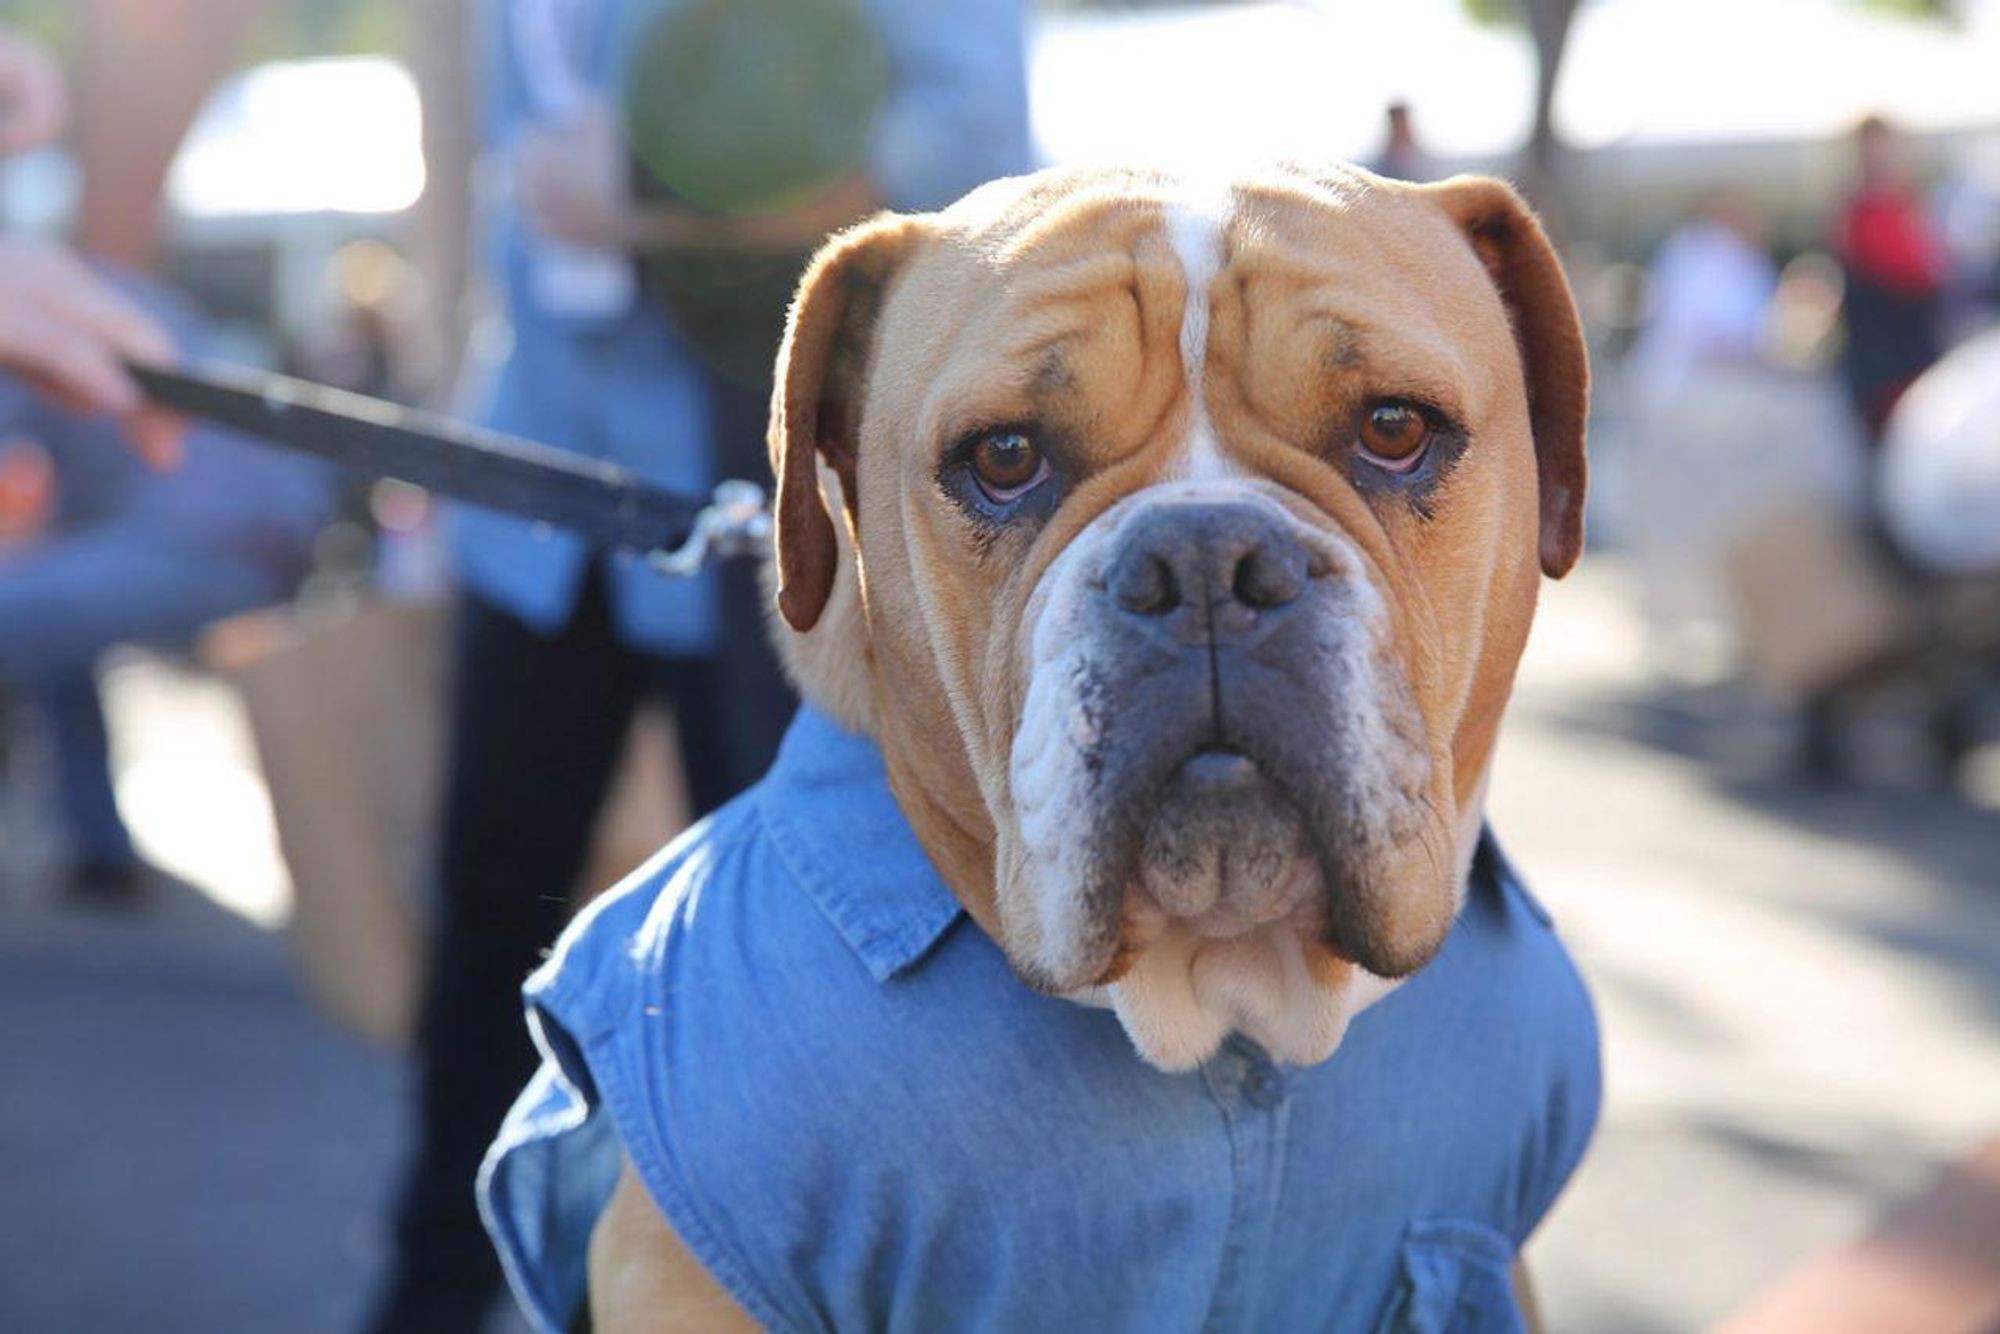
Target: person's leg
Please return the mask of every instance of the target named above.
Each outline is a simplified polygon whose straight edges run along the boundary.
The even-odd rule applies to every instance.
[[[188,548],[124,525],[106,524],[55,537],[0,559],[0,673],[14,680],[31,680],[91,664],[106,648],[119,643],[182,643],[208,622],[283,597],[288,583],[283,573],[231,553]]]
[[[441,834],[437,916],[417,1041],[418,1105],[415,1143],[398,1206],[396,1267],[371,1326],[376,1330],[442,1334],[477,1329],[499,1288],[500,1272],[476,1212],[473,1187],[479,1162],[508,1107],[534,1068],[534,1055],[522,1017],[518,988],[559,931],[608,784],[627,734],[640,684],[638,663],[614,641],[599,575],[592,573],[569,625],[547,637],[470,595],[463,602],[458,638],[458,670]]]
[[[72,886],[79,891],[111,897],[125,896],[138,889],[138,857],[116,804],[110,773],[108,736],[95,673],[87,666],[42,677],[33,693],[49,724],[62,811],[71,841]]]
[[[165,544],[141,531],[107,523],[63,535],[0,558],[0,674],[27,703],[41,706],[50,722],[67,836],[81,870],[135,865],[131,842],[117,811],[108,766],[108,744],[93,669],[98,656],[117,643],[181,644],[209,621],[282,597],[286,581],[281,573],[233,555]]]

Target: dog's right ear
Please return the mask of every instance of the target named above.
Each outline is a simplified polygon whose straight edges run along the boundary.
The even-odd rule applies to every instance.
[[[1587,466],[1585,439],[1589,407],[1589,371],[1587,345],[1571,291],[1555,249],[1528,204],[1506,183],[1487,177],[1459,176],[1415,189],[1436,202],[1456,224],[1491,277],[1511,320],[1525,378],[1538,471],[1541,513],[1540,560],[1546,575],[1559,579],[1575,565],[1582,549]]]
[[[773,472],[777,480],[774,522],[779,610],[792,630],[806,633],[818,622],[833,588],[839,549],[819,484],[816,462],[823,455],[839,476],[851,523],[858,505],[856,468],[865,385],[877,318],[889,281],[918,236],[918,220],[886,213],[835,236],[825,244],[808,267],[790,309],[777,367],[769,440]]]

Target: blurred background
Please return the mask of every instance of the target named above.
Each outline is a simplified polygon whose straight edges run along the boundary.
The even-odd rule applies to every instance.
[[[1591,552],[1576,576],[1547,590],[1494,785],[1493,818],[1593,982],[1605,1028],[1608,1103],[1596,1147],[1531,1254],[1554,1330],[1813,1329],[1812,1306],[1866,1274],[1949,1289],[1936,1329],[2000,1326],[2000,436],[2000,0],[1446,0],[1043,4],[981,31],[954,80],[1019,65],[1032,163],[1146,159],[1195,172],[1271,156],[1349,158],[1411,180],[1476,169],[1510,174],[1541,206],[1568,262],[1595,354]],[[228,452],[189,454],[236,504],[188,515],[140,465],[0,385],[0,1261],[0,1330],[353,1330],[395,1267],[399,1180],[414,1135],[412,1055],[452,756],[452,596],[467,550],[425,495]],[[485,415],[523,345],[513,312],[525,283],[589,305],[604,243],[562,201],[583,187],[495,131],[494,0],[0,0],[0,24],[52,53],[67,77],[68,133],[0,163],[0,232],[68,240],[206,354],[466,415]],[[250,532],[187,589],[132,582],[65,673],[8,675],[7,643],[60,634],[125,566],[87,564],[49,629],[8,613],[7,585],[69,533],[161,533],[167,510],[204,532]],[[587,812],[580,894],[614,881],[707,803],[668,689],[617,723],[606,800]],[[779,211],[699,196],[666,153],[632,187],[725,214]],[[639,277],[696,327],[710,306],[664,265]],[[555,118],[563,84],[515,43],[512,72]],[[521,278],[493,218],[547,223]],[[752,275],[787,285],[806,244],[787,232]],[[702,349],[769,361],[756,319]],[[663,407],[646,428],[671,439],[683,426]],[[548,0],[551,24],[589,1]]]

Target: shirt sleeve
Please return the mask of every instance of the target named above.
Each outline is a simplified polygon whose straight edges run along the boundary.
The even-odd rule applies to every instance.
[[[890,58],[892,87],[871,154],[870,175],[887,205],[905,212],[939,209],[988,180],[1029,170],[1031,164],[1023,0],[878,0],[874,6]]]

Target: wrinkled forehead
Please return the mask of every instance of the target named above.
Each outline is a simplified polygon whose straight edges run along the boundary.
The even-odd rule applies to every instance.
[[[1283,170],[1226,182],[1192,183],[1138,171],[1048,173],[987,186],[940,216],[937,232],[905,272],[882,325],[880,352],[894,379],[879,387],[917,394],[926,406],[920,428],[945,435],[1013,418],[1044,420],[1068,412],[1127,440],[1097,439],[1100,447],[1136,446],[1216,345],[1254,343],[1257,357],[1310,345],[1309,357],[1356,368],[1370,359],[1426,361],[1444,378],[1477,379],[1479,351],[1497,330],[1506,346],[1504,316],[1475,256],[1440,211],[1417,193],[1358,171],[1338,169],[1317,176]],[[1105,422],[1106,401],[1115,401],[1117,422]]]

